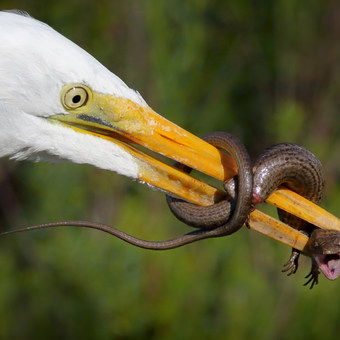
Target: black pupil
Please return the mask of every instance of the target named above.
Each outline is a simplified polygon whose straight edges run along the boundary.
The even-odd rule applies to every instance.
[[[80,95],[76,95],[72,98],[72,102],[75,104],[79,103],[81,99],[81,96]]]

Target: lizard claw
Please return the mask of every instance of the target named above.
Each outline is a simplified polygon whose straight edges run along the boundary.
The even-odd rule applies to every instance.
[[[316,285],[318,284],[318,277],[320,273],[318,266],[315,260],[313,258],[312,261],[312,267],[310,272],[305,278],[309,280],[303,285],[306,286],[309,284],[311,284],[312,285],[308,288],[311,289]]]
[[[283,267],[282,272],[288,272],[287,276],[289,276],[296,273],[296,272],[298,268],[298,261],[300,253],[300,252],[293,248],[292,253],[287,263],[285,263]]]

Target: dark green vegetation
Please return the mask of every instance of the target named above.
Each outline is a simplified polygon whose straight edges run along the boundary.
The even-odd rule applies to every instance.
[[[335,1],[280,0],[276,1],[180,0],[75,1],[63,0],[46,2],[37,0],[7,1],[0,0],[1,9],[19,8],[44,21],[86,49],[133,88],[138,89],[150,105],[159,113],[198,135],[217,130],[226,130],[239,136],[246,144],[253,157],[266,146],[282,141],[299,143],[313,151],[324,164],[328,184],[323,206],[339,217],[340,193],[340,99],[340,4]],[[88,230],[62,228],[58,230],[40,231],[9,236],[0,240],[0,339],[318,339],[334,339],[340,336],[340,280],[331,282],[322,277],[320,284],[311,291],[301,285],[310,268],[308,259],[304,258],[296,275],[288,278],[279,271],[291,252],[288,247],[244,229],[228,238],[203,241],[174,251],[156,252],[137,249],[105,234]],[[85,166],[20,163],[2,160],[0,164],[0,223],[2,230],[35,223],[69,219],[86,219],[107,223],[146,239],[165,239],[189,230],[171,216],[162,194],[117,175]]]

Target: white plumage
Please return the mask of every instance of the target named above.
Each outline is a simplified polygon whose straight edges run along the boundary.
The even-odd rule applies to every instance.
[[[66,160],[78,163],[86,163],[136,178],[138,170],[137,165],[129,154],[118,146],[103,139],[86,134],[81,134],[67,128],[52,123],[43,118],[59,114],[67,114],[60,100],[60,89],[67,83],[84,83],[97,92],[128,98],[141,105],[145,105],[144,101],[138,93],[127,87],[125,83],[103,66],[89,54],[75,44],[58,33],[47,25],[28,16],[11,12],[0,12],[0,47],[1,51],[0,62],[0,157],[9,156],[14,159],[47,160]]]

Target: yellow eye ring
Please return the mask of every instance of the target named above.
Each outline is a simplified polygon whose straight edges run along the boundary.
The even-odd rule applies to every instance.
[[[89,96],[89,91],[85,86],[78,84],[74,85],[68,86],[67,87],[63,89],[61,98],[63,106],[67,109],[72,110],[79,108],[83,106],[88,102]]]

